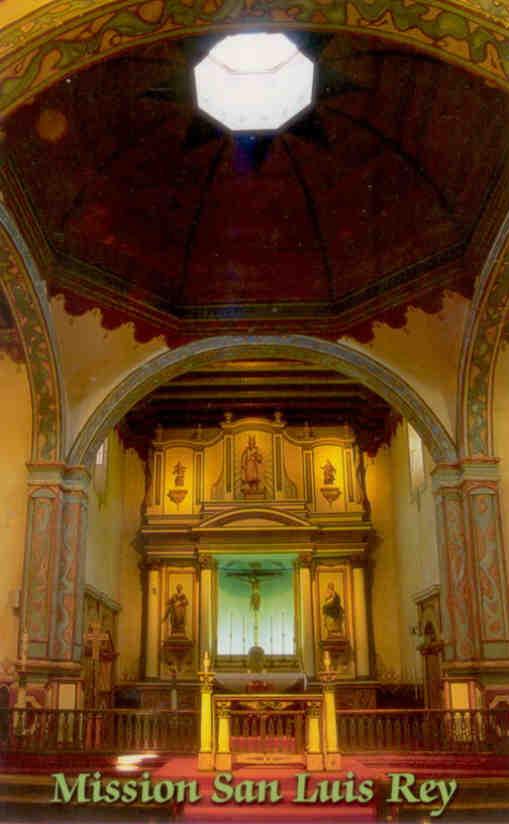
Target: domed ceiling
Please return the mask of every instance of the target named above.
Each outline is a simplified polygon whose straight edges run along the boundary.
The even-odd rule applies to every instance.
[[[274,137],[234,137],[196,112],[190,72],[212,41],[198,38],[143,47],[66,79],[12,116],[5,126],[11,193],[20,181],[29,198],[22,215],[26,222],[29,207],[35,224],[47,241],[48,282],[51,293],[65,293],[69,311],[79,313],[92,306],[101,306],[106,326],[134,319],[140,339],[165,332],[172,341],[225,331],[296,331],[335,337],[345,332],[368,337],[375,318],[401,326],[409,303],[436,312],[445,288],[469,294],[475,272],[464,260],[472,238],[489,210],[490,195],[505,166],[509,135],[507,97],[478,79],[428,57],[365,38],[299,35],[299,46],[318,63],[317,103],[311,112]],[[20,211],[19,198],[12,194],[13,207]],[[497,216],[486,221],[493,233]]]

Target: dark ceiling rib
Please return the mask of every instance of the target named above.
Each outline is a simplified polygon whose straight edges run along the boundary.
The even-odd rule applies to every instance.
[[[454,207],[449,202],[443,191],[433,179],[414,157],[404,150],[399,142],[389,137],[367,120],[363,118],[358,118],[330,105],[325,105],[326,110],[333,115],[346,119],[358,127],[367,131],[378,138],[382,143],[393,151],[413,169],[434,191],[443,210],[447,212],[451,219],[455,220]]]
[[[192,251],[198,229],[205,206],[206,201],[219,166],[229,142],[228,137],[225,135],[222,139],[218,148],[211,161],[204,184],[201,189],[199,201],[190,224],[186,239],[180,279],[175,288],[173,294],[173,303],[175,307],[182,301],[184,288],[188,278],[189,272],[189,267]]]
[[[334,302],[336,298],[336,294],[335,283],[331,264],[328,255],[326,245],[321,228],[318,214],[312,193],[302,170],[300,164],[285,135],[282,135],[281,140],[292,166],[295,175],[302,189],[307,207],[319,245],[322,262],[327,280],[330,300]]]

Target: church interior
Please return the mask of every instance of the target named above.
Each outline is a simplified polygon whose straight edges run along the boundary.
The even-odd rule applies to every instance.
[[[185,758],[195,771],[303,768],[312,773],[412,764],[414,772],[462,775],[465,788],[453,810],[481,821],[508,809],[507,760],[509,742],[509,47],[507,3],[432,2],[422,15],[396,0],[381,3],[261,2],[71,2],[5,0],[0,11],[0,371],[2,390],[0,441],[0,617],[0,803],[19,802],[14,778],[25,763],[22,803],[45,804],[43,753],[79,766],[93,752],[109,767],[116,758]],[[248,36],[277,37],[285,55],[259,70],[228,41]],[[242,76],[270,78],[261,113],[255,87],[241,85]],[[356,820],[396,820],[380,805]],[[220,73],[218,101],[206,84],[215,71]]]

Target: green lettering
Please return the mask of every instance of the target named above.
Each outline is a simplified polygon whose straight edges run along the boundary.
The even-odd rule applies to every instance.
[[[105,799],[106,803],[114,803],[120,800],[121,793],[120,792],[120,782],[117,780],[112,780],[106,785],[105,790]]]
[[[87,803],[91,800],[86,796],[86,782],[91,773],[80,773],[70,788],[64,773],[51,774],[55,781],[54,795],[52,799],[54,803],[70,803],[75,793],[77,803]]]
[[[317,802],[318,794],[316,790],[311,796],[307,796],[307,783],[310,776],[306,773],[301,773],[296,775],[297,782],[296,793],[292,803],[313,803]]]
[[[125,783],[122,788],[122,792],[121,801],[126,804],[131,803],[137,799],[138,792],[137,787],[137,781],[131,780]]]
[[[263,780],[258,782],[258,803],[263,803],[267,802],[272,804],[281,801],[283,797],[280,792],[280,785],[278,780],[269,781]],[[270,798],[266,798],[268,794]]]
[[[211,798],[212,803],[225,803],[231,800],[234,795],[234,790],[230,785],[233,777],[231,773],[220,773],[215,779],[213,785],[215,791]]]
[[[419,797],[414,795],[409,788],[415,784],[415,775],[407,773],[389,773],[391,780],[391,790],[390,795],[387,799],[387,803],[397,803],[403,801],[403,799],[412,804],[419,802]]]
[[[367,779],[360,783],[359,788],[358,803],[365,803],[369,802],[373,799],[374,795],[373,780]]]
[[[154,785],[153,792],[154,801],[159,804],[165,803],[169,801],[173,797],[174,793],[174,786],[172,782],[167,780],[165,781],[161,781]]]

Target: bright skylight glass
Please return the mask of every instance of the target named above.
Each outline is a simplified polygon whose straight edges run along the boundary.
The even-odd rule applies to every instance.
[[[208,54],[194,69],[198,106],[202,111],[234,132],[274,131],[279,129],[311,105],[313,94],[314,64],[284,34],[246,33],[226,37],[212,48]]]

